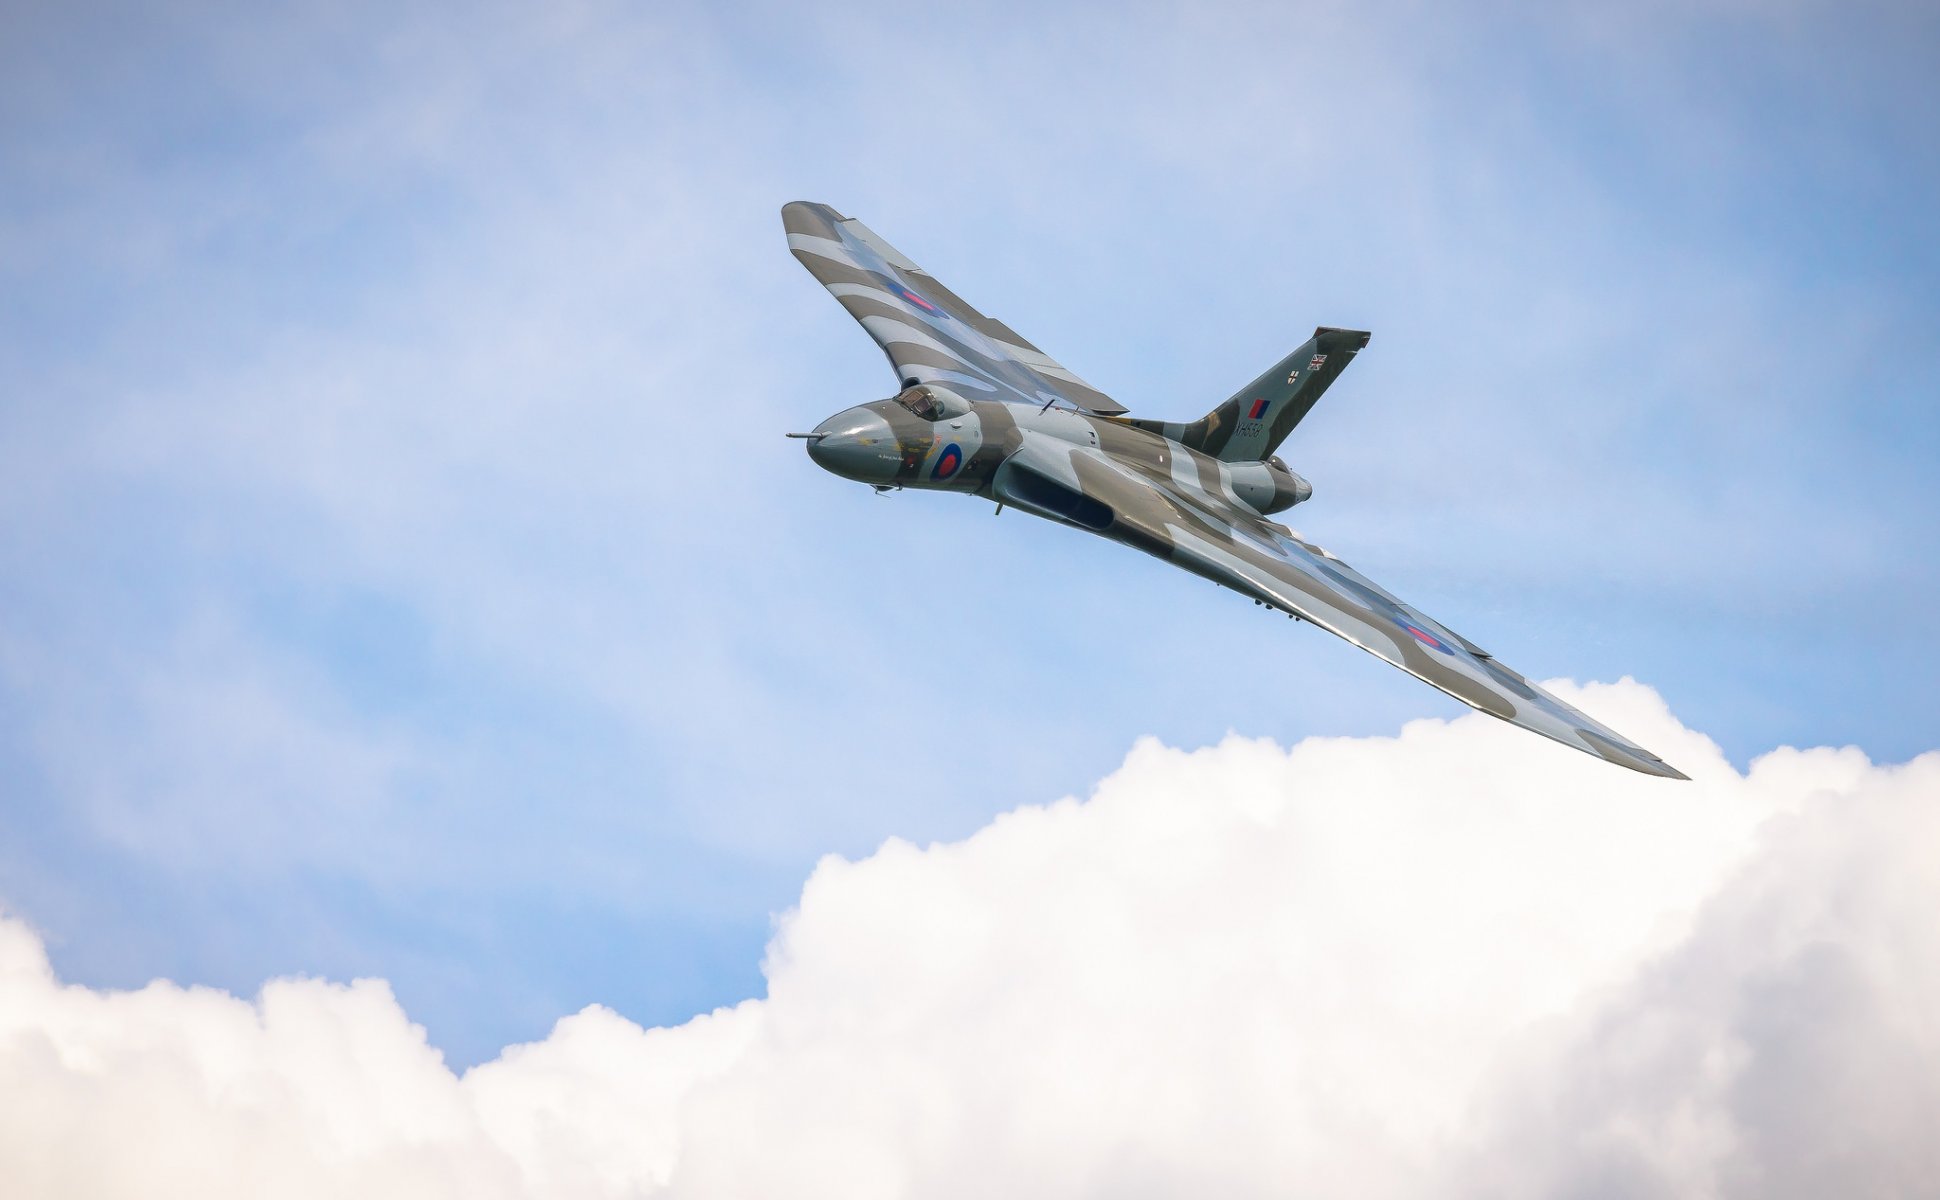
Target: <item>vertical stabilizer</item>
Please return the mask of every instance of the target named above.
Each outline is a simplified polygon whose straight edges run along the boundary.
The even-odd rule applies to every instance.
[[[1222,461],[1262,461],[1269,458],[1358,352],[1368,344],[1370,332],[1322,327],[1297,350],[1197,422],[1179,423],[1140,420],[1133,422]]]

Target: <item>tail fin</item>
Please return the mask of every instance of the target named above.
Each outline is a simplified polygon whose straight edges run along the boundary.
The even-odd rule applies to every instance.
[[[1296,351],[1204,417],[1192,423],[1134,422],[1208,455],[1229,462],[1262,461],[1270,457],[1352,359],[1370,341],[1370,332],[1322,327]]]

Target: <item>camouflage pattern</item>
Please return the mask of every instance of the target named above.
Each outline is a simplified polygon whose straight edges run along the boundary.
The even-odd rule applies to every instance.
[[[1040,405],[1056,402],[1098,413],[1115,414],[1126,411],[1000,322],[982,315],[856,220],[846,218],[826,205],[795,201],[782,209],[788,242],[793,253],[880,345],[905,386],[921,382],[938,382],[974,399],[1009,399]]]
[[[976,312],[874,234],[826,206],[797,202],[782,209],[792,249],[884,348],[905,386],[897,396],[845,409],[802,437],[820,467],[880,489],[919,488],[970,493],[1109,538],[1211,580],[1262,605],[1326,629],[1481,711],[1633,770],[1670,778],[1686,778],[1652,753],[1534,685],[1477,646],[1388,593],[1336,557],[1268,517],[1310,497],[1312,487],[1270,455],[1369,338],[1366,332],[1321,328],[1306,345],[1199,421],[1183,424],[1125,418],[1123,409],[1000,324]]]
[[[1296,351],[1200,420],[1187,424],[1138,420],[1134,423],[1201,452],[1226,461],[1265,460],[1304,418],[1327,388],[1370,339],[1369,332],[1322,327]]]

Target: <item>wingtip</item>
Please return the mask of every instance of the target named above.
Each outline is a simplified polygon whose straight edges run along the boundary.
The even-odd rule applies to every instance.
[[[847,219],[837,210],[831,206],[820,202],[804,200],[793,200],[782,205],[780,211],[785,223],[805,219],[837,222]]]
[[[1689,777],[1646,748],[1633,742],[1617,741],[1605,746],[1605,756],[1642,773],[1662,778],[1688,781]]]
[[[1626,762],[1625,766],[1636,772],[1642,772],[1646,775],[1656,775],[1661,779],[1683,779],[1688,783],[1690,777],[1659,758],[1646,758],[1640,762]]]
[[[796,234],[826,236],[833,227],[833,221],[828,214],[832,212],[827,206],[808,201],[795,200],[784,204],[780,210],[784,231],[791,235]]]

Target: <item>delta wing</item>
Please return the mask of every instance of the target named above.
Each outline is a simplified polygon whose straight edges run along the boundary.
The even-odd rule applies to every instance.
[[[1005,468],[1033,472],[1031,485],[1001,480],[999,488],[1038,511],[1105,534],[1320,626],[1480,711],[1633,770],[1664,777],[1687,778],[1655,755],[1540,688],[1454,632],[1384,590],[1325,549],[1300,539],[1283,526],[1239,509],[1163,474],[1091,448],[1027,446]],[[1081,499],[1059,493],[1081,491]]]
[[[1127,410],[998,321],[984,316],[862,224],[827,205],[797,201],[782,208],[790,250],[864,328],[886,353],[903,384],[937,382],[969,398],[1020,401],[1042,406],[1056,402],[1097,414],[1116,415]]]

